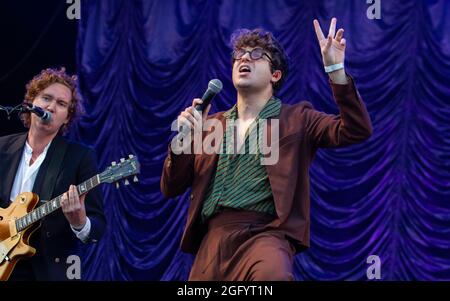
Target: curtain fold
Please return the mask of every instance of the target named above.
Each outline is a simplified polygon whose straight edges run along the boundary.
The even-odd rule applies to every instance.
[[[188,193],[173,199],[164,199],[159,189],[162,166],[172,134],[170,126],[180,112],[204,92],[210,79],[219,78],[224,84],[224,89],[214,100],[211,113],[228,109],[236,102],[236,93],[231,82],[230,35],[236,29],[261,27],[274,33],[290,56],[290,73],[279,97],[286,103],[295,103],[305,99],[313,103],[316,109],[330,113],[338,113],[324,70],[312,22],[317,17],[324,31],[328,31],[329,21],[335,15],[347,41],[346,69],[353,77],[373,121],[374,134],[366,143],[340,149],[323,149],[318,152],[311,169],[311,249],[295,257],[295,277],[299,280],[366,280],[367,259],[371,254],[380,256],[382,280],[450,280],[450,90],[450,1],[381,1],[381,20],[369,20],[366,14],[369,4],[362,0],[316,1],[231,0],[163,1],[134,0],[96,1],[83,1],[77,47],[77,61],[81,92],[87,112],[70,132],[71,136],[95,147],[101,168],[129,154],[137,155],[142,166],[140,182],[117,190],[112,184],[103,186],[108,227],[103,239],[87,251],[83,274],[86,279],[107,280],[186,280],[194,257],[179,250],[179,243],[187,215]]]

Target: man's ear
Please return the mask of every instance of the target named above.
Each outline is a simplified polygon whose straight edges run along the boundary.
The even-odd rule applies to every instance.
[[[282,71],[280,70],[276,70],[272,73],[272,77],[271,81],[274,83],[279,81],[282,77]]]

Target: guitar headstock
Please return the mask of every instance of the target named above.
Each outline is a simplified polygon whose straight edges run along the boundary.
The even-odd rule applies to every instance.
[[[129,186],[129,182],[127,178],[134,176],[133,179],[134,182],[138,182],[138,179],[136,175],[140,173],[140,165],[137,159],[134,155],[129,155],[129,159],[121,158],[119,163],[113,161],[112,164],[108,168],[99,175],[101,183],[112,183],[116,182],[117,189],[119,185],[118,181],[125,179],[124,184]]]

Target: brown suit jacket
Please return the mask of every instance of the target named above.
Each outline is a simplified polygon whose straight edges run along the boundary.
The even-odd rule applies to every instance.
[[[283,104],[281,110],[279,118],[279,161],[273,165],[266,165],[267,172],[273,193],[276,210],[278,217],[265,228],[282,231],[293,244],[298,252],[309,247],[310,229],[310,203],[309,168],[316,152],[319,147],[336,147],[348,145],[364,141],[372,135],[372,127],[368,112],[357,91],[352,78],[349,77],[349,85],[339,85],[331,83],[333,94],[340,111],[339,115],[330,115],[314,110],[311,104],[305,101],[292,105]],[[208,226],[201,224],[201,211],[205,193],[216,168],[218,160],[218,154],[174,154],[169,147],[169,153],[165,160],[160,184],[162,192],[165,197],[173,197],[182,194],[188,187],[192,186],[187,221],[181,243],[181,249],[186,252],[196,254]],[[220,119],[225,129],[224,111],[207,117]],[[270,122],[266,129],[270,131]],[[203,135],[209,135],[207,131]]]

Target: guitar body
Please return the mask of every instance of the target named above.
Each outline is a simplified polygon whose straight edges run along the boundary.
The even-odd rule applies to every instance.
[[[35,248],[31,247],[29,244],[29,240],[32,233],[39,227],[39,223],[31,226],[20,232],[17,232],[15,221],[18,218],[22,217],[35,208],[39,201],[38,195],[30,192],[24,192],[17,196],[7,209],[0,208],[0,280],[5,282],[9,278],[16,264],[21,258],[33,256],[36,252]]]
[[[38,195],[30,192],[23,192],[17,196],[7,209],[0,208],[0,281],[8,280],[15,266],[19,260],[25,257],[31,257],[36,253],[36,249],[29,245],[29,240],[34,231],[41,225],[38,222],[44,217],[58,209],[61,208],[61,198],[63,194],[48,201],[43,205],[36,209],[39,199]],[[101,173],[96,175],[76,186],[79,195],[84,195],[93,188],[102,183],[113,183],[131,176],[135,176],[133,181],[138,182],[136,175],[140,172],[140,164],[135,156],[129,154],[129,159],[121,158],[119,163],[113,162],[111,166]],[[126,179],[125,186],[130,183]]]

